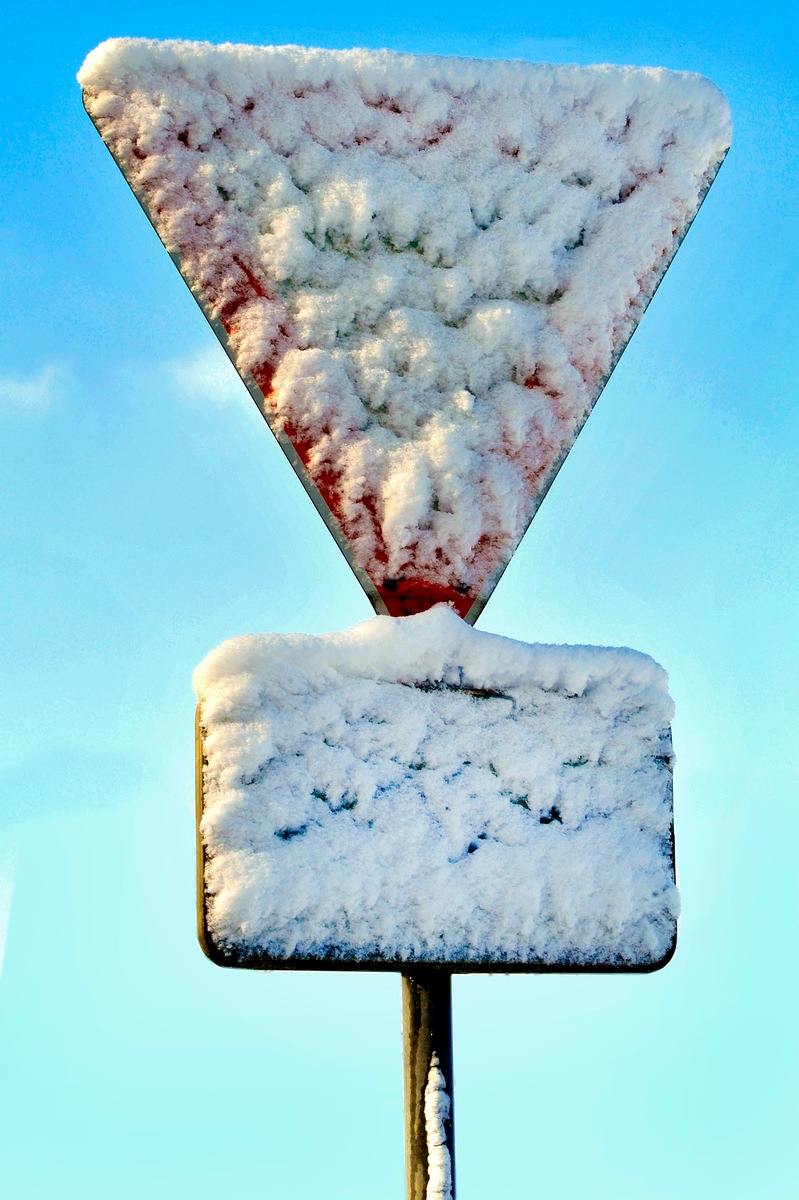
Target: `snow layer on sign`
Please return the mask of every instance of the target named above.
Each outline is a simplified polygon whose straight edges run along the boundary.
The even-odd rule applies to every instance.
[[[213,944],[234,961],[317,959],[498,963],[647,965],[664,960],[673,941],[677,908],[671,853],[671,707],[665,673],[650,658],[627,649],[528,645],[474,630],[443,605],[411,618],[377,617],[343,633],[320,636],[252,635],[226,641],[195,672],[205,755],[203,837],[208,931]]]
[[[349,51],[114,40],[91,53],[79,76],[88,110],[245,377],[263,392],[263,409],[275,430],[286,432],[347,537],[355,561],[376,583],[391,612],[412,609],[415,586],[429,599],[438,589],[464,614],[508,559],[662,276],[730,142],[727,102],[704,77],[652,69],[557,66]]]

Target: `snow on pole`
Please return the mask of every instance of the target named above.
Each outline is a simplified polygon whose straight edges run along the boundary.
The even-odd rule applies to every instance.
[[[406,1181],[407,1200],[455,1200],[452,1024],[451,1009],[451,974],[445,970],[417,969],[403,973],[402,986],[404,1087],[405,1097]]]
[[[700,76],[654,69],[567,66],[403,55],[371,50],[333,51],[117,39],[95,49],[80,72],[86,108],[378,611],[403,616],[443,600],[473,621],[486,601],[586,419],[711,184],[731,139],[727,101]]]
[[[440,1067],[438,1055],[434,1052],[431,1056],[427,1084],[425,1088],[425,1121],[427,1145],[428,1177],[426,1200],[453,1200],[453,1156],[448,1148],[447,1125],[451,1121],[452,1105],[451,1096],[447,1089],[449,1085]]]

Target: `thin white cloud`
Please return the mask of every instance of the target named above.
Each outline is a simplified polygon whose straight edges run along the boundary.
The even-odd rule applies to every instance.
[[[9,405],[19,409],[39,409],[49,406],[56,394],[61,373],[53,363],[48,363],[37,374],[29,376],[13,375],[0,375],[0,405]]]
[[[187,358],[169,363],[168,369],[180,393],[191,399],[198,399],[205,402],[225,403],[241,399],[243,385],[235,369],[228,359],[221,346],[212,344]]]
[[[11,907],[16,864],[16,852],[11,850],[0,851],[0,977],[2,973]]]

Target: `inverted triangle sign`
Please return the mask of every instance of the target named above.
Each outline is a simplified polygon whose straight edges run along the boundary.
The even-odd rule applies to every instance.
[[[730,142],[730,122],[725,98],[703,77],[662,71],[413,57],[372,51],[339,52],[116,40],[93,51],[80,74],[86,108],[378,611],[402,616],[443,600],[472,622],[484,605],[585,421],[711,184]]]

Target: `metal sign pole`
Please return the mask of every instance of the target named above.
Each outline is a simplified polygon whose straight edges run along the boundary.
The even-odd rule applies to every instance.
[[[416,968],[402,973],[402,1006],[405,1115],[407,1200],[455,1200],[455,1184],[451,973],[445,969]]]

